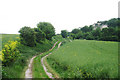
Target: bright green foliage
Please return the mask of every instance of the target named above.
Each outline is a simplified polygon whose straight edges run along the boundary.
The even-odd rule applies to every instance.
[[[55,71],[59,73],[62,78],[117,78],[118,76],[118,42],[103,41],[85,40],[73,40],[75,41],[66,44],[62,46],[57,50],[52,52],[53,53],[49,56],[48,56],[47,60],[49,64]]]
[[[12,63],[16,60],[19,55],[19,50],[17,48],[19,44],[17,41],[10,41],[6,44],[5,44],[3,49],[2,50],[2,57],[3,61],[2,59],[4,65],[8,65]]]
[[[36,45],[35,34],[34,30],[29,27],[24,26],[26,27],[22,27],[19,32],[20,34],[21,43],[25,45],[30,46],[32,47]]]
[[[55,35],[55,29],[51,23],[45,22],[39,22],[37,25],[38,29],[39,27],[41,31],[45,33],[46,37],[46,39],[51,40],[53,38],[51,37]]]
[[[67,30],[61,30],[61,34],[63,38],[67,38],[68,34]]]

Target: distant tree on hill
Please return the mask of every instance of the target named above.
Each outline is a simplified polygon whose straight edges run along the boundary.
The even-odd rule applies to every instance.
[[[107,22],[108,27],[117,27],[118,26],[118,22],[119,23],[117,18],[112,18],[114,19],[111,19],[108,21]]]
[[[81,28],[81,31],[85,33],[88,32],[89,32],[89,27],[87,26],[85,26]]]
[[[46,37],[46,39],[51,40],[52,38],[55,34],[55,29],[51,23],[45,22],[39,22],[37,25],[38,29],[39,27],[41,31],[45,33]]]
[[[61,34],[63,38],[67,38],[68,34],[67,30],[61,30]]]
[[[92,31],[92,35],[93,35],[95,40],[99,40],[101,36],[101,29],[98,27],[97,29]]]
[[[72,33],[76,34],[80,32],[80,29],[74,29],[73,28]]]
[[[89,31],[90,32],[95,28],[91,25],[90,24],[88,32]]]
[[[25,45],[30,46],[32,47],[36,45],[35,34],[34,30],[31,28],[26,26],[24,27],[23,27],[19,30],[21,43]]]

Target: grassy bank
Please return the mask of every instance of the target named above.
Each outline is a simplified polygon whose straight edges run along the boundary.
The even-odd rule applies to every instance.
[[[59,73],[62,78],[95,78],[117,78],[118,76],[118,42],[103,41],[85,40],[74,40],[73,42],[69,43],[66,44],[60,47],[57,51],[53,51],[53,53],[49,56],[47,57],[47,61],[52,68],[58,73]]]
[[[53,46],[54,42],[55,41],[49,41],[47,40],[43,43],[45,44],[39,44],[38,42],[36,47],[30,47],[20,44],[18,48],[20,52],[20,57],[18,57],[18,59],[13,63],[9,66],[3,66],[2,69],[2,77],[5,78],[24,78],[24,74],[26,69],[27,69],[28,63],[31,57],[34,57],[32,56],[37,55],[43,52],[47,51]],[[1,38],[3,38],[2,41],[3,41],[2,43],[4,46],[4,44],[8,42],[6,41],[13,40],[18,40],[19,42],[18,38],[19,40],[19,35],[15,36],[17,35],[15,34],[10,35],[12,34],[6,34]]]

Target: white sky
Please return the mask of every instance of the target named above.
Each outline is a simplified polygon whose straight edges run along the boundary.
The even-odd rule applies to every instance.
[[[98,21],[102,21],[111,19],[112,18],[117,18],[118,16],[118,1],[120,0],[1,0],[0,3],[0,33],[6,33],[13,34],[18,33],[21,27],[25,26],[36,27],[37,23],[45,21],[45,22],[49,22],[55,27],[56,33],[60,33],[62,29],[63,30],[66,29],[69,31],[70,31],[75,28],[82,27],[86,25],[90,25]]]

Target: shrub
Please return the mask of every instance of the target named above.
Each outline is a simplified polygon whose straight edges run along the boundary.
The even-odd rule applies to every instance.
[[[41,43],[44,41],[45,41],[46,37],[46,35],[43,31],[38,28],[34,28],[36,38],[36,42]]]
[[[8,41],[8,43],[4,45],[4,48],[2,50],[2,57],[3,65],[8,65],[16,60],[19,55],[19,50],[17,49],[19,42],[15,41]]]
[[[45,33],[46,37],[46,39],[51,40],[52,38],[55,34],[55,29],[51,23],[47,22],[39,22],[37,25],[37,26],[41,31]]]
[[[34,31],[32,28],[28,27],[24,26],[26,27],[21,28],[19,32],[20,32],[20,37],[22,45],[23,44],[31,47],[36,46],[35,32]]]

